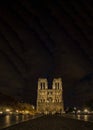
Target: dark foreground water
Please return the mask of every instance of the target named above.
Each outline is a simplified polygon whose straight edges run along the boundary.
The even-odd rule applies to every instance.
[[[39,116],[35,116],[23,115],[7,115],[5,116],[0,116],[0,129],[5,128],[12,125],[17,124],[21,122],[22,122],[32,119],[36,118]],[[67,118],[71,118],[80,120],[84,120],[85,122],[89,122],[87,121],[92,122],[93,122],[93,115],[62,115]],[[58,115],[57,119],[59,117]]]
[[[0,129],[13,125],[18,123],[21,122],[27,121],[27,120],[35,118],[33,117],[35,116],[25,115],[8,115],[4,116],[0,116]]]
[[[14,125],[10,127],[3,129],[6,130],[93,130],[93,123],[86,121],[82,121],[69,118],[57,115],[47,115],[45,116],[41,116],[43,117],[36,118],[33,120],[25,121],[27,122],[20,123],[16,125]]]
[[[63,115],[66,117],[75,119],[82,120],[86,121],[93,122],[93,115]]]

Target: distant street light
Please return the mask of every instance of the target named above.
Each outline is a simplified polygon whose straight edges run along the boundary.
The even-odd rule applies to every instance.
[[[74,107],[74,111],[75,110],[78,108]]]
[[[3,114],[2,110],[1,112],[0,110],[0,114]]]
[[[32,109],[36,109],[35,108],[32,104]]]
[[[16,110],[17,113],[20,111]]]
[[[7,109],[4,111],[9,112],[10,112],[10,109]]]
[[[77,113],[77,109],[78,108],[74,107],[75,116]]]
[[[77,110],[78,115],[80,112],[81,114],[81,110]]]
[[[89,111],[89,110],[85,108],[84,111],[86,113],[90,112]]]

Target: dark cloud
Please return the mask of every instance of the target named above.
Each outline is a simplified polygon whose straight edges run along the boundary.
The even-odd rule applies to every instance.
[[[87,100],[91,99],[93,94],[92,95],[93,75],[93,44],[92,46],[93,38],[92,34],[93,24],[92,17],[93,9],[91,3],[82,0],[81,2],[71,2],[73,1],[68,2],[54,1],[56,2],[45,1],[41,5],[40,1],[18,0],[14,1],[0,4],[0,91],[14,96],[24,100],[29,101],[33,103],[35,102],[36,98],[37,81],[39,77],[45,77],[49,79],[50,83],[54,77],[62,77],[63,81],[64,95],[65,104],[70,104],[71,105],[75,104],[79,104],[78,99],[79,99],[81,104]]]

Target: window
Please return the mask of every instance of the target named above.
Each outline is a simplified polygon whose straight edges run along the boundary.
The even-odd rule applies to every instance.
[[[59,89],[59,82],[56,82],[55,84],[55,88],[58,89]]]
[[[40,83],[41,89],[42,87],[42,83]]]
[[[43,89],[45,89],[45,83],[43,81]]]
[[[57,87],[59,90],[59,83],[57,83]]]
[[[57,83],[55,83],[55,87],[57,88]]]
[[[59,99],[55,99],[55,102],[59,102]]]
[[[41,82],[40,85],[41,89],[45,89],[45,82]]]

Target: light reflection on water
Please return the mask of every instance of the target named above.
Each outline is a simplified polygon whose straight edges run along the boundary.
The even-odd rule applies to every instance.
[[[84,121],[88,121],[88,115],[84,115]]]
[[[26,121],[33,118],[31,117],[33,116],[27,115],[7,115],[3,116],[0,116],[0,129],[13,125],[17,123]]]
[[[77,114],[79,115],[68,115],[66,116],[74,119],[75,119],[87,121],[89,121],[93,122],[93,115],[83,115]]]
[[[33,117],[29,117],[28,115],[7,115],[5,116],[0,118],[0,128],[6,127],[16,123],[24,121],[32,118]],[[93,115],[69,115],[69,117],[71,117],[75,119],[87,121],[89,121],[93,122]]]
[[[3,122],[4,126],[11,126],[9,125],[13,124],[24,121],[29,119],[29,116],[23,115],[6,115],[3,119],[4,121]],[[1,121],[2,121],[2,120],[1,119]]]
[[[24,115],[22,115],[22,121],[26,120],[25,119]]]
[[[16,116],[16,122],[20,121],[19,120],[19,116],[17,114]]]
[[[80,120],[80,115],[77,115],[77,119]]]
[[[89,121],[93,122],[93,115],[73,115],[72,117],[79,120]]]
[[[80,120],[88,121],[88,115],[77,115],[77,119]]]
[[[5,119],[5,124],[8,126],[10,123],[10,116],[8,114]]]

